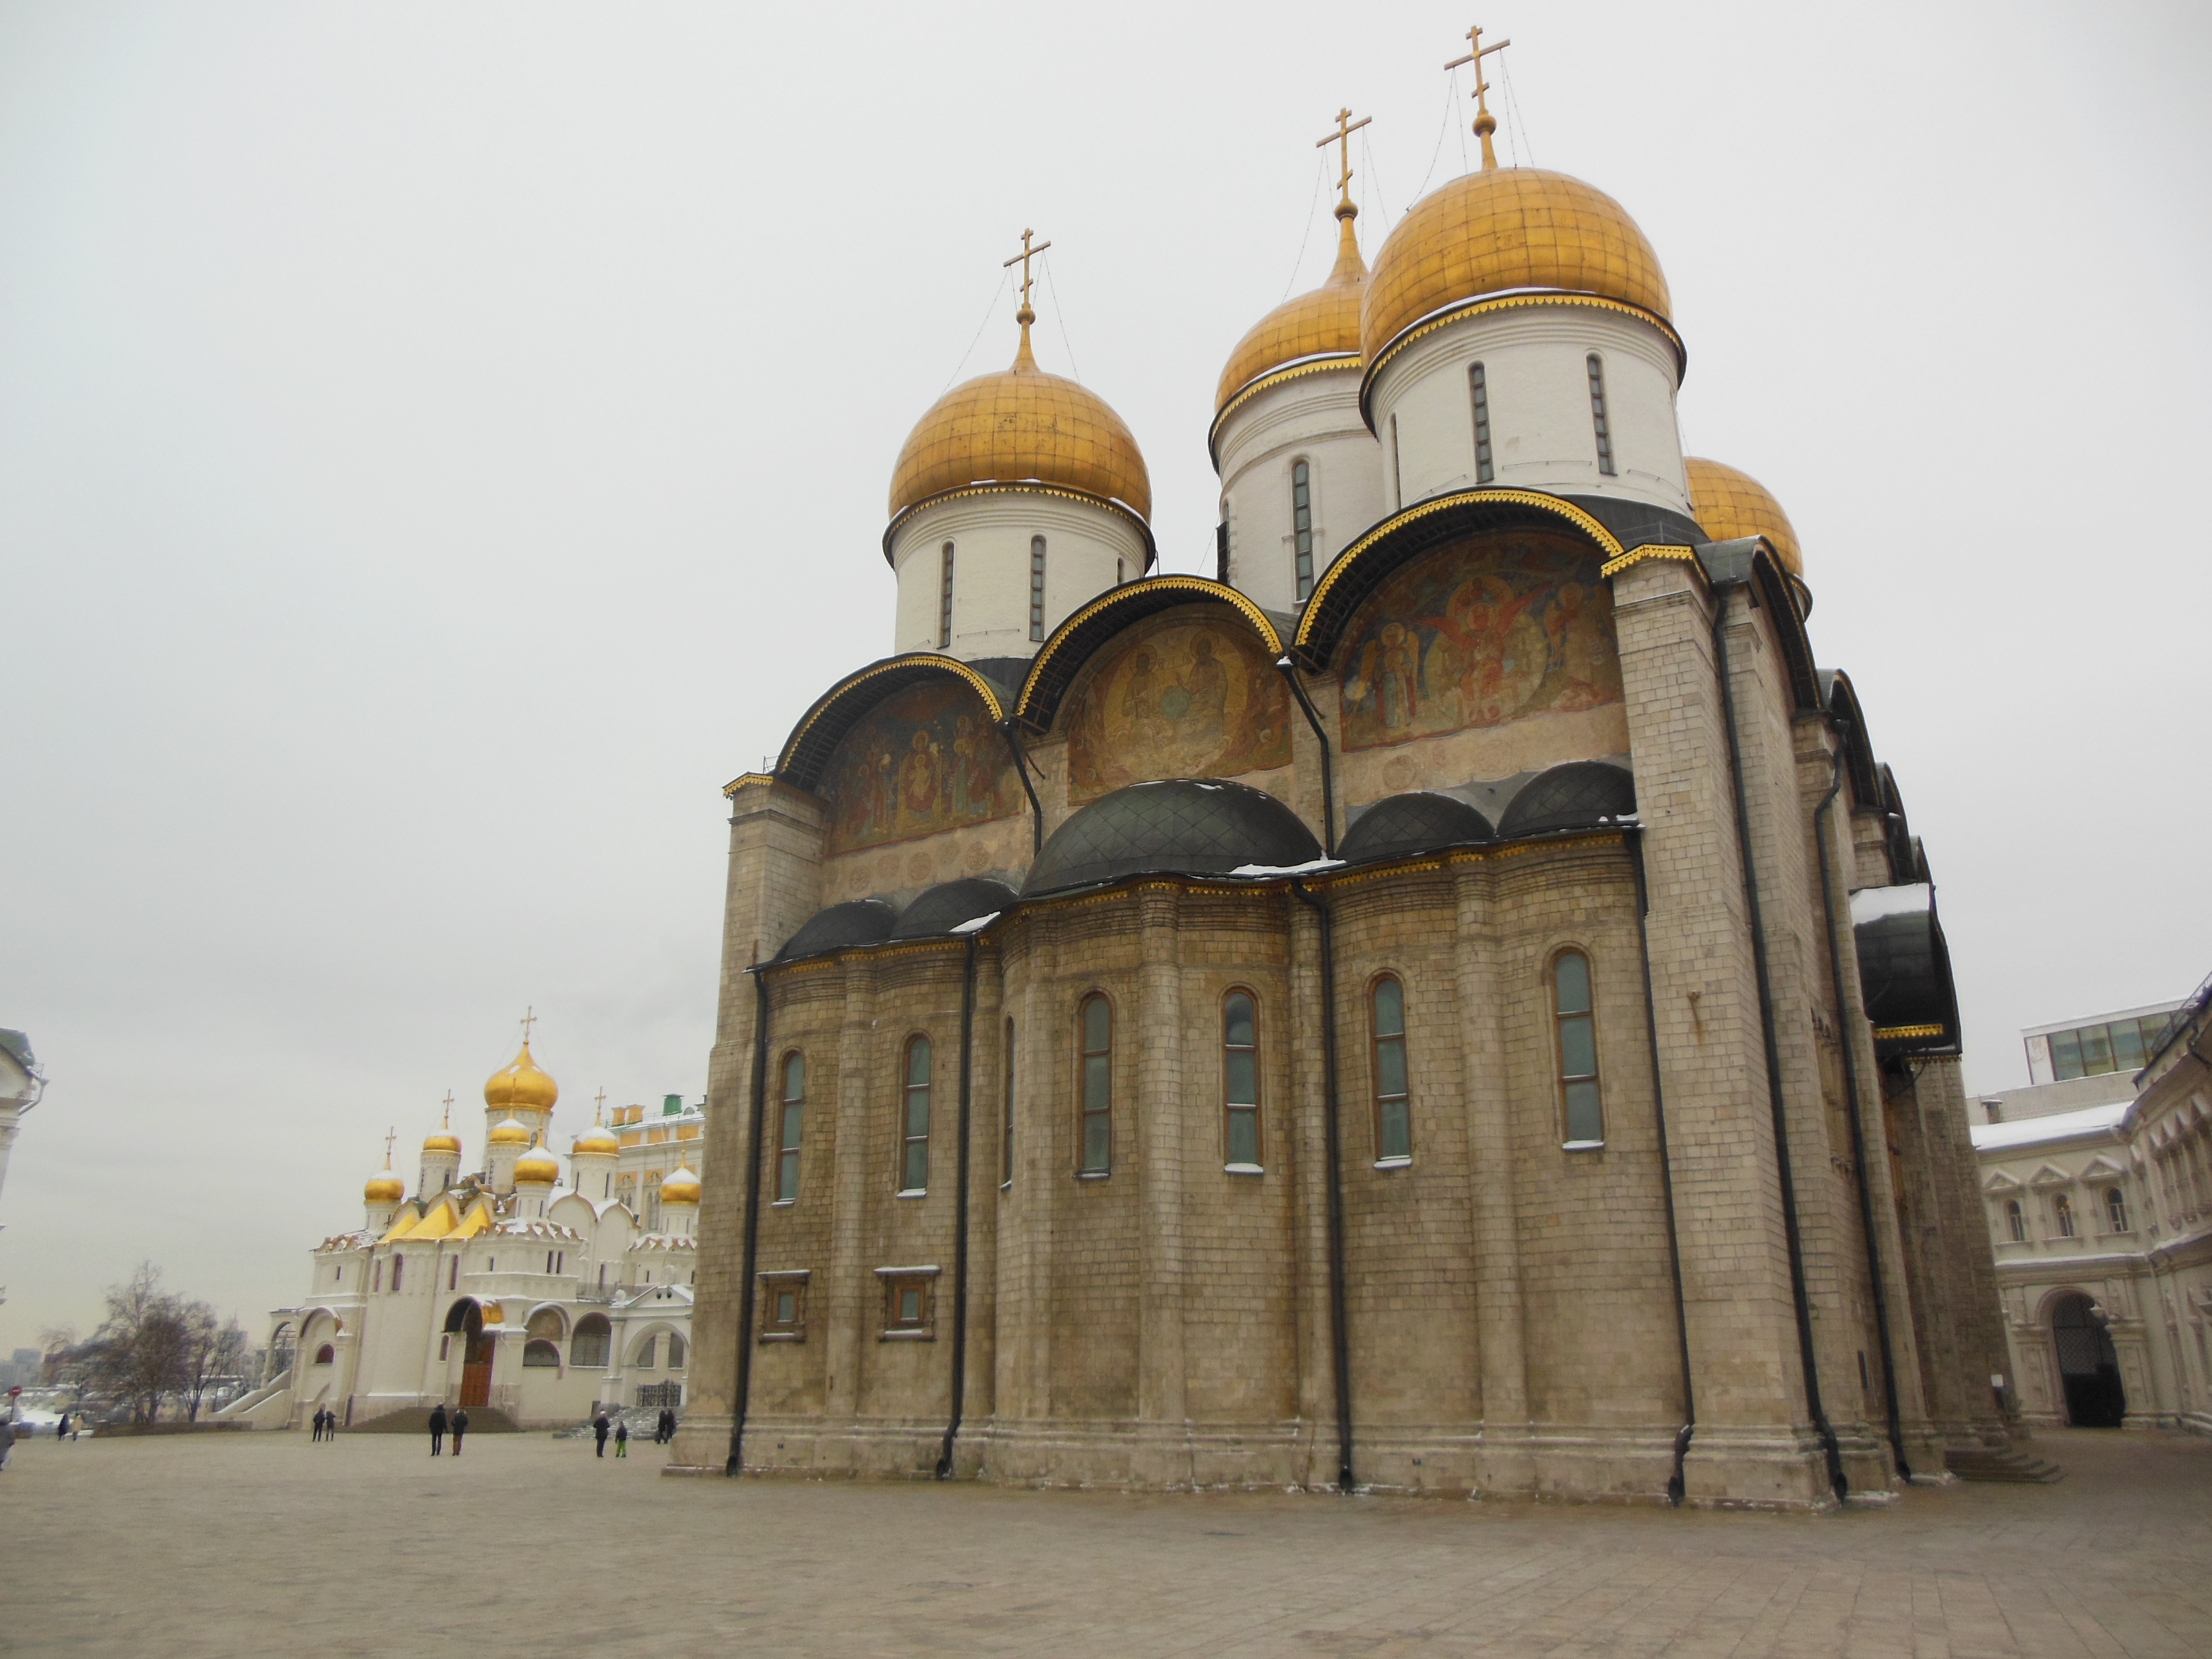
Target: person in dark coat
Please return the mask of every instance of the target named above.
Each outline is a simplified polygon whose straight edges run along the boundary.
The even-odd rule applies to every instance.
[[[659,1414],[656,1425],[656,1443],[665,1443],[672,1440],[676,1431],[676,1419],[672,1408],[664,1407]]]
[[[452,1455],[458,1458],[461,1454],[464,1437],[469,1421],[465,1408],[457,1408],[451,1419],[452,1443]]]
[[[595,1455],[604,1457],[611,1427],[610,1421],[605,1412],[601,1410],[595,1415],[592,1423],[596,1447]]]
[[[65,1411],[59,1415],[55,1431],[57,1441],[68,1436],[70,1429],[70,1418],[69,1413]]]
[[[440,1456],[443,1439],[448,1425],[447,1415],[444,1406],[442,1401],[434,1407],[428,1422],[431,1444],[431,1456]]]
[[[319,1405],[311,1418],[312,1428],[311,1441],[319,1443],[323,1437],[325,1419],[324,1409]]]
[[[626,1420],[617,1424],[615,1431],[616,1455],[617,1458],[626,1458],[629,1436]]]

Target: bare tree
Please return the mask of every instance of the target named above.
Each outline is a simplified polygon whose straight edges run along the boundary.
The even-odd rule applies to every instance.
[[[216,1381],[234,1378],[246,1354],[247,1335],[234,1316],[219,1326],[213,1309],[204,1302],[194,1301],[183,1306],[187,1337],[184,1390],[187,1398],[188,1420],[196,1422],[209,1387]]]
[[[134,1422],[155,1422],[163,1397],[185,1387],[189,1378],[190,1314],[179,1297],[161,1289],[160,1270],[146,1261],[125,1283],[112,1286],[106,1296],[107,1316],[94,1336],[72,1356],[82,1364],[87,1381],[103,1393],[129,1403]]]

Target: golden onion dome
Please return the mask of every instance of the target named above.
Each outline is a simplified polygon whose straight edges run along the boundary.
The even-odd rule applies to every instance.
[[[618,1155],[619,1143],[617,1138],[602,1126],[596,1125],[574,1141],[571,1156],[610,1157]]]
[[[424,1154],[442,1153],[459,1156],[462,1149],[459,1138],[449,1131],[442,1129],[428,1136],[422,1145]]]
[[[370,1206],[397,1205],[404,1198],[404,1187],[400,1178],[386,1168],[372,1176],[364,1185],[364,1201]]]
[[[1231,354],[1217,386],[1216,415],[1237,395],[1261,377],[1281,368],[1316,359],[1342,358],[1353,367],[1361,352],[1361,309],[1369,275],[1360,255],[1353,224],[1358,209],[1346,200],[1334,210],[1340,223],[1339,255],[1329,276],[1320,288],[1286,301],[1269,313],[1242,338]]]
[[[699,1176],[685,1166],[680,1165],[663,1179],[658,1189],[662,1204],[697,1205],[701,1198],[701,1183]]]
[[[1686,458],[1685,466],[1692,517],[1709,538],[1716,541],[1763,535],[1773,548],[1781,564],[1792,575],[1802,578],[1802,554],[1795,531],[1777,498],[1756,480],[1737,469],[1707,459]]]
[[[541,1145],[532,1147],[520,1157],[514,1167],[513,1178],[517,1184],[541,1184],[550,1186],[557,1183],[561,1173],[558,1161],[551,1152]]]
[[[1012,368],[965,381],[940,398],[914,428],[897,458],[888,499],[891,517],[934,496],[975,483],[1040,483],[1119,501],[1147,520],[1152,505],[1148,472],[1133,436],[1117,414],[1100,398],[1079,384],[1040,371],[1030,349],[1028,327],[1033,315],[1024,307],[1020,346]]]
[[[1491,295],[1531,290],[1595,295],[1668,319],[1671,302],[1663,274],[1649,241],[1620,205],[1601,191],[1567,175],[1531,168],[1486,168],[1453,180],[1417,202],[1393,230],[1379,252],[1366,288],[1361,328],[1363,350],[1370,365],[1407,327],[1441,310]]]
[[[483,1089],[486,1106],[549,1111],[559,1098],[556,1082],[535,1064],[526,1038],[514,1060],[489,1079]]]
[[[488,1143],[494,1147],[515,1146],[528,1146],[532,1139],[531,1131],[518,1120],[510,1117],[492,1127],[488,1134]]]

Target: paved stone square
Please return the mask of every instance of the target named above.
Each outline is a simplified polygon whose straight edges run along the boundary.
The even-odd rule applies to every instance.
[[[2212,1442],[2175,1436],[2058,1431],[2031,1443],[2069,1472],[2060,1486],[1917,1488],[1888,1510],[1804,1516],[1279,1495],[1156,1496],[945,1486],[663,1480],[655,1448],[597,1461],[587,1442],[480,1435],[458,1464],[408,1437],[358,1434],[320,1446],[295,1433],[25,1443],[0,1481],[0,1651],[10,1655],[511,1654],[685,1655],[1897,1655],[1902,1659],[2212,1655]]]

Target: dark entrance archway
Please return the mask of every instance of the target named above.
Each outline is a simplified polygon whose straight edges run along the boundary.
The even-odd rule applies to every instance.
[[[459,1403],[463,1407],[482,1407],[489,1404],[494,1341],[485,1334],[481,1308],[473,1299],[457,1303],[450,1311],[446,1324],[447,1333],[464,1335],[465,1350]]]
[[[2051,1319],[2070,1425],[2079,1427],[2120,1427],[2127,1407],[2115,1349],[2090,1297],[2077,1293],[2061,1297],[2052,1307]]]

